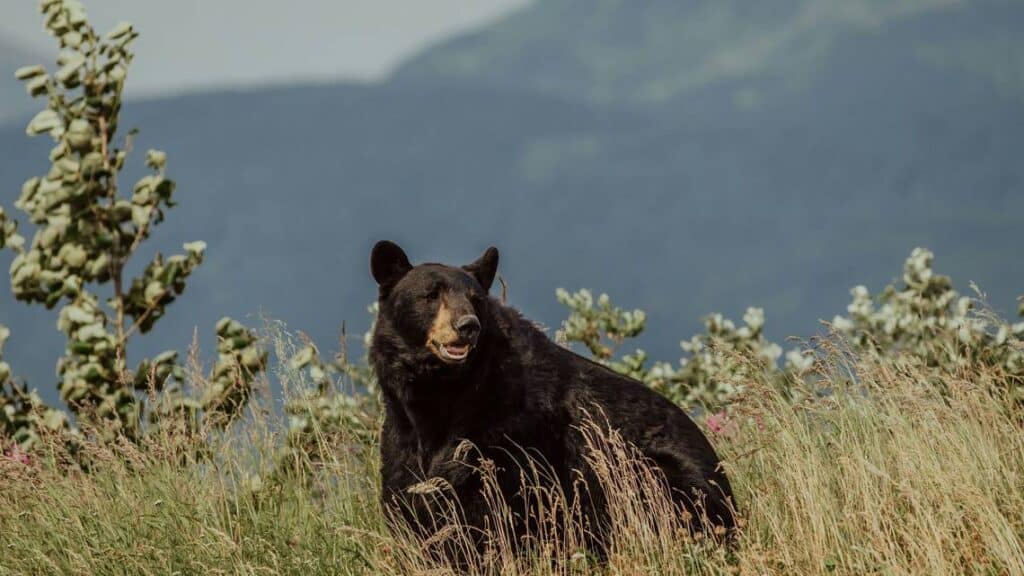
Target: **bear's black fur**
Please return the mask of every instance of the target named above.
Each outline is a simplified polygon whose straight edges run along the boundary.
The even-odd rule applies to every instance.
[[[520,480],[516,457],[528,453],[551,466],[565,494],[573,494],[572,481],[593,476],[585,461],[579,425],[600,411],[609,424],[662,470],[675,500],[697,516],[704,512],[711,523],[733,532],[732,491],[711,445],[691,419],[676,405],[639,383],[557,345],[518,312],[487,296],[496,272],[499,252],[493,247],[471,265],[458,267],[429,263],[413,267],[400,247],[384,240],[373,247],[370,269],[379,286],[379,314],[369,354],[382,390],[385,412],[381,443],[382,499],[386,508],[400,511],[412,526],[426,535],[439,527],[431,522],[424,498],[406,490],[425,479],[440,477],[453,487],[469,525],[483,528],[487,511],[478,474],[452,456],[465,439],[475,445],[478,455],[494,461],[504,498],[515,506]],[[601,526],[607,521],[602,497],[590,486],[590,496],[584,506],[598,536],[593,548],[602,548]],[[701,513],[692,506],[695,499],[703,499]]]

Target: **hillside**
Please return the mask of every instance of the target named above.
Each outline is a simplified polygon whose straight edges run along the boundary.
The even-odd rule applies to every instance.
[[[714,310],[738,318],[747,305],[765,306],[771,338],[814,333],[817,320],[844,310],[850,287],[861,282],[876,288],[896,276],[903,258],[918,244],[937,252],[936,269],[953,276],[962,291],[974,280],[1004,312],[1024,288],[1024,262],[1017,247],[1024,204],[1024,102],[1014,91],[1009,59],[998,38],[1022,20],[1024,7],[998,1],[911,11],[831,34],[827,49],[801,83],[767,69],[695,84],[653,104],[631,95],[595,98],[585,82],[550,90],[538,85],[530,69],[580,51],[570,43],[527,37],[508,52],[522,55],[535,44],[548,58],[522,56],[521,70],[447,77],[428,62],[459,45],[468,59],[476,53],[463,37],[411,61],[392,81],[371,85],[300,86],[243,93],[217,93],[130,104],[123,125],[143,128],[135,147],[166,149],[180,202],[153,241],[167,251],[196,238],[209,242],[208,259],[170,314],[140,348],[147,352],[188,346],[195,326],[209,348],[214,321],[225,313],[257,323],[261,311],[311,335],[326,350],[332,349],[343,319],[353,334],[366,325],[365,307],[375,296],[366,261],[373,241],[388,237],[403,244],[414,260],[471,261],[487,244],[499,245],[511,303],[554,329],[564,314],[553,298],[557,286],[608,291],[620,305],[647,309],[650,329],[642,344],[657,357],[674,359],[678,341],[699,330],[699,317]],[[62,346],[51,312],[15,305],[6,290],[0,292],[0,320],[14,330],[6,352],[17,371],[52,396],[53,364]],[[48,142],[26,140],[21,125],[0,129],[0,198],[10,206],[23,179],[44,170]],[[568,31],[580,14],[580,4],[569,0],[534,5]],[[470,37],[492,51],[516,36],[506,30],[529,11]],[[946,50],[962,41],[977,47],[961,60],[921,58],[920,45]],[[751,9],[735,17],[761,30],[780,15]],[[672,63],[676,49],[665,48],[662,69],[688,74],[692,67]],[[653,14],[668,20],[663,3],[650,0]],[[988,72],[968,62],[987,62]]]
[[[624,103],[643,106],[674,101],[706,89],[733,84],[736,98],[744,107],[787,98],[795,92],[807,91],[836,65],[837,55],[852,36],[884,35],[902,26],[899,49],[911,55],[917,66],[950,67],[981,76],[1002,90],[1024,98],[1024,83],[1017,72],[1024,57],[1024,45],[1014,40],[1023,22],[1019,4],[1011,0],[787,0],[753,3],[741,0],[549,0],[535,2],[492,27],[456,37],[418,55],[396,71],[395,79],[415,81],[466,80],[520,88],[598,103]]]

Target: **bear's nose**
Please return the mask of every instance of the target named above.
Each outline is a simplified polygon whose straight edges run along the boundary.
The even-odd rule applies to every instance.
[[[469,314],[460,317],[455,323],[454,327],[458,333],[461,339],[469,341],[474,341],[479,334],[481,327],[479,319],[475,315]]]

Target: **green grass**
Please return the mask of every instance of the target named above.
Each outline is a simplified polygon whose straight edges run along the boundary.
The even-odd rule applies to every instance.
[[[751,382],[727,426],[712,438],[724,459],[739,500],[744,528],[731,550],[686,537],[673,510],[645,492],[652,482],[630,451],[611,435],[594,434],[595,463],[607,467],[601,481],[617,495],[612,499],[617,535],[609,563],[600,566],[578,552],[579,528],[571,522],[536,537],[538,554],[517,556],[499,535],[492,553],[469,567],[469,572],[520,574],[1024,574],[1024,413],[1004,397],[1004,375],[977,365],[942,376],[945,392],[937,393],[933,375],[908,359],[874,361],[833,351],[816,368],[833,395],[786,397],[764,382]],[[227,432],[203,436],[210,457],[191,458],[187,440],[173,433],[156,434],[143,445],[84,443],[91,471],[77,470],[56,448],[26,464],[0,459],[0,574],[445,574],[446,569],[430,558],[433,552],[465,536],[459,529],[443,533],[426,545],[391,535],[377,503],[376,451],[335,435],[318,439],[325,456],[314,463],[303,457],[281,466],[282,424],[255,409],[251,416]]]

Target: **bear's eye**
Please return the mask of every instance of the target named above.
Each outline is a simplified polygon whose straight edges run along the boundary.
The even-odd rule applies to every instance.
[[[443,288],[439,285],[432,287],[428,293],[428,298],[433,299],[437,299],[441,294]]]

